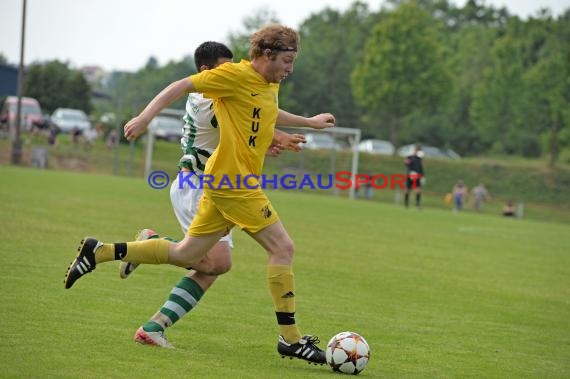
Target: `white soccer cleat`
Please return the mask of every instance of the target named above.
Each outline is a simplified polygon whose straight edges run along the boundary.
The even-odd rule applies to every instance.
[[[120,278],[125,279],[140,265],[137,263],[125,262],[121,261],[119,267]],[[160,237],[156,232],[150,229],[142,229],[135,237],[135,241],[141,241]]]
[[[163,332],[148,332],[144,330],[142,326],[137,329],[134,338],[135,342],[142,344],[161,347],[165,348],[174,349],[174,346],[168,341]]]

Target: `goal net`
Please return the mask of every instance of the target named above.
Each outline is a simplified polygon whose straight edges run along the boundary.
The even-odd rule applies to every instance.
[[[307,141],[302,147],[302,151],[297,153],[288,151],[283,152],[277,157],[267,157],[265,161],[264,174],[272,178],[276,176],[279,180],[270,184],[276,189],[293,190],[303,190],[321,191],[337,196],[345,196],[351,199],[355,199],[355,177],[358,172],[359,156],[358,146],[361,136],[361,129],[336,127],[320,130],[306,128],[279,126],[278,128],[288,133],[304,134]]]

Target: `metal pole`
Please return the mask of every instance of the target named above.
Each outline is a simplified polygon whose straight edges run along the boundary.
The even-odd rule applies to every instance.
[[[115,130],[117,134],[117,141],[116,141],[114,146],[113,147],[113,175],[118,175],[120,174],[119,169],[120,171],[120,157],[119,157],[121,145],[121,139],[120,130],[121,130],[119,126],[118,127],[117,125]]]
[[[352,176],[353,183],[355,183],[358,172],[359,158],[359,153],[358,146],[360,142],[361,136],[361,132],[358,128],[355,138],[355,142],[354,140],[352,148],[353,149],[352,162],[351,168]],[[349,199],[355,199],[355,184],[349,188]]]
[[[115,129],[117,133],[117,140],[116,145],[114,148],[114,156],[113,171],[113,175],[120,175],[120,161],[119,157],[121,145],[122,121],[122,91],[120,86],[117,95],[117,113]]]
[[[522,201],[517,203],[516,213],[515,213],[517,218],[522,219],[524,214],[524,204]]]
[[[18,96],[17,106],[15,132],[15,137],[12,142],[12,151],[11,160],[12,164],[20,164],[22,155],[22,142],[20,137],[21,121],[21,102],[23,83],[24,59],[25,36],[26,14],[26,6],[27,0],[23,0],[22,20],[21,27],[21,36],[20,59],[18,73],[17,98]]]
[[[127,169],[128,176],[132,176],[133,172],[133,165],[134,155],[135,141],[130,141],[129,144],[129,159]]]
[[[333,178],[335,174],[336,160],[336,145],[335,134],[332,134],[333,140],[332,151],[330,159],[330,163],[329,174],[333,176]],[[339,189],[335,186],[333,189],[333,195],[338,197],[339,193]]]
[[[152,164],[153,148],[155,136],[154,135],[154,131],[149,127],[148,129],[146,145],[145,163],[144,174],[144,178],[147,180],[151,172],[152,166]]]

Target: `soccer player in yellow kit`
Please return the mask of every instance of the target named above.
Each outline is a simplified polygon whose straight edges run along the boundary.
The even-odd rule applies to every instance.
[[[178,166],[180,170],[179,175],[171,184],[170,197],[173,208],[184,234],[188,231],[191,223],[198,211],[198,205],[203,193],[200,179],[208,159],[218,146],[220,135],[217,119],[214,112],[212,99],[203,97],[202,93],[191,92],[188,97],[186,107],[184,134],[180,141],[183,153]],[[166,328],[172,327],[199,304],[205,293],[216,280],[218,276],[231,270],[233,242],[231,231],[219,240],[206,256],[206,267],[198,264],[186,273],[170,292],[166,301],[159,310],[145,323],[136,330],[134,340],[139,343],[167,348],[174,348],[165,335]],[[207,41],[196,48],[194,55],[194,61],[198,72],[214,68],[233,59],[233,54],[229,48],[219,42]],[[291,134],[275,129],[273,144],[267,153],[270,157],[277,155],[283,150],[300,151],[299,143],[304,143],[304,136],[297,134]],[[138,265],[128,262],[120,261],[120,278],[128,278]],[[162,237],[153,230],[144,228],[134,237],[137,241]]]
[[[274,304],[280,334],[277,347],[279,354],[321,364],[326,362],[324,352],[317,346],[318,338],[300,333],[295,321],[295,291],[292,267],[294,245],[269,200],[261,189],[260,177],[266,151],[272,142],[275,124],[310,127],[320,129],[334,126],[334,115],[327,113],[305,118],[278,109],[278,84],[292,72],[300,39],[296,31],[283,25],[269,25],[254,33],[249,41],[251,62],[244,60],[238,63],[226,63],[212,70],[208,70],[174,82],[158,94],[138,116],[129,121],[125,127],[125,137],[130,141],[142,134],[153,117],[175,100],[191,92],[200,92],[213,99],[221,133],[219,146],[208,161],[205,171],[208,178],[196,217],[193,221],[184,240],[175,243],[160,239],[120,243],[103,243],[91,237],[84,238],[79,248],[79,253],[68,269],[64,282],[66,288],[70,288],[77,279],[94,270],[97,264],[114,260],[151,264],[170,264],[186,268],[197,264],[220,238],[237,225],[255,239],[268,253],[267,281]]]

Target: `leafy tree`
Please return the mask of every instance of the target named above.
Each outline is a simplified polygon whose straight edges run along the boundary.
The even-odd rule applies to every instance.
[[[91,112],[91,88],[81,73],[76,70],[70,69],[67,63],[55,60],[43,64],[39,63],[32,64],[27,71],[24,82],[23,91],[25,95],[36,98],[42,106],[43,110],[50,113],[59,107],[64,107],[80,109],[84,111],[88,114]]]
[[[414,2],[410,1],[402,4],[374,27],[365,47],[365,53],[362,61],[357,64],[352,74],[352,88],[358,103],[388,131],[393,144],[398,145],[399,139],[398,133],[403,126],[405,118],[410,116],[415,112],[435,113],[444,101],[449,89],[451,77],[443,63],[443,46],[438,42],[436,29],[433,25],[434,19]]]
[[[350,84],[350,75],[355,65],[361,58],[363,54],[363,46],[373,22],[367,5],[361,2],[356,2],[344,13],[326,8],[322,11],[313,15],[302,24],[299,30],[301,41],[300,53],[295,66],[295,71],[282,85],[282,93],[280,98],[284,108],[300,114],[315,114],[331,110],[337,118],[337,125],[347,127],[363,127],[360,119],[361,113],[360,107],[355,103]]]
[[[151,56],[147,61],[147,62],[144,68],[146,70],[151,70],[159,68],[159,64],[157,58],[153,56]]]
[[[484,79],[476,89],[471,113],[473,121],[486,145],[493,152],[507,154],[517,154],[531,157],[540,155],[542,151],[539,136],[551,129],[551,136],[555,139],[563,123],[564,115],[563,108],[568,106],[567,86],[568,70],[564,68],[568,66],[567,41],[557,35],[555,25],[548,12],[543,12],[539,18],[525,22],[515,18],[511,19],[505,35],[497,39],[492,50],[492,64],[487,71]],[[551,158],[556,159],[555,144],[548,149],[554,154]]]
[[[234,54],[234,61],[238,61],[242,59],[249,59],[249,39],[252,34],[263,26],[272,23],[280,23],[275,11],[265,8],[260,8],[251,16],[244,18],[242,31],[236,32],[231,32],[228,36],[229,46]]]
[[[453,76],[453,84],[449,101],[445,110],[448,122],[446,130],[446,140],[450,147],[464,154],[482,153],[485,148],[478,131],[473,124],[470,112],[473,100],[473,94],[477,84],[483,80],[485,70],[492,64],[491,49],[501,29],[494,27],[486,27],[476,24],[465,26],[453,33],[450,39],[448,49],[448,58],[449,66]]]
[[[522,99],[519,95],[524,89],[522,77],[524,71],[522,53],[518,41],[511,35],[505,35],[497,40],[492,50],[493,60],[492,66],[485,71],[485,77],[477,86],[474,92],[473,102],[470,114],[486,149],[491,149],[494,153],[505,154],[514,153],[521,141],[514,141],[511,131],[520,129],[524,122],[522,115],[520,111],[523,107]],[[536,145],[528,148],[536,150]]]
[[[553,163],[557,159],[570,160],[570,94],[568,74],[570,57],[570,10],[555,21],[547,10],[528,20],[510,16],[506,9],[486,6],[483,0],[468,0],[462,8],[446,0],[389,0],[379,12],[370,12],[366,4],[356,0],[344,13],[327,8],[308,17],[300,26],[301,48],[294,72],[281,84],[280,107],[296,113],[308,115],[331,110],[337,117],[337,125],[361,128],[365,137],[391,138],[395,143],[417,141],[452,148],[463,154],[480,154],[492,152],[533,156],[548,152]],[[124,121],[139,112],[157,92],[171,82],[196,71],[191,57],[160,67],[152,56],[142,69],[134,73],[114,73],[107,88],[97,88],[98,92],[106,92],[112,99],[95,101],[99,113],[111,111]],[[263,9],[245,19],[241,31],[229,34],[228,40],[237,60],[248,57],[250,34],[266,24],[279,21],[273,11]],[[54,85],[46,83],[45,92],[52,95],[41,102],[60,105],[59,90],[65,86],[61,80]],[[182,109],[184,99],[171,106]],[[52,71],[52,78],[62,76]],[[73,87],[82,88],[77,82]]]
[[[527,122],[539,125],[539,130],[543,132],[544,150],[548,153],[550,165],[554,165],[558,158],[561,150],[564,146],[565,141],[561,138],[570,121],[570,68],[568,63],[570,59],[570,48],[567,42],[570,37],[570,23],[556,22],[546,14],[542,13],[543,18],[529,21],[545,33],[535,33],[534,46],[539,48],[533,51],[537,61],[525,74],[524,79],[527,88],[525,92],[527,103],[525,107]]]
[[[165,87],[172,82],[195,73],[196,69],[192,57],[187,57],[179,62],[171,61],[164,66],[160,67],[147,64],[144,68],[134,73],[116,73],[113,77],[109,84],[109,93],[112,98],[111,102],[117,107],[119,114],[123,115],[120,119],[128,119],[140,112],[153,97]],[[183,109],[186,99],[181,99],[171,105],[172,108]]]
[[[505,25],[510,17],[509,13],[506,8],[495,8],[492,6],[487,6],[483,0],[468,0],[457,15],[457,24],[459,27],[464,26],[482,25],[488,27],[495,27]]]

